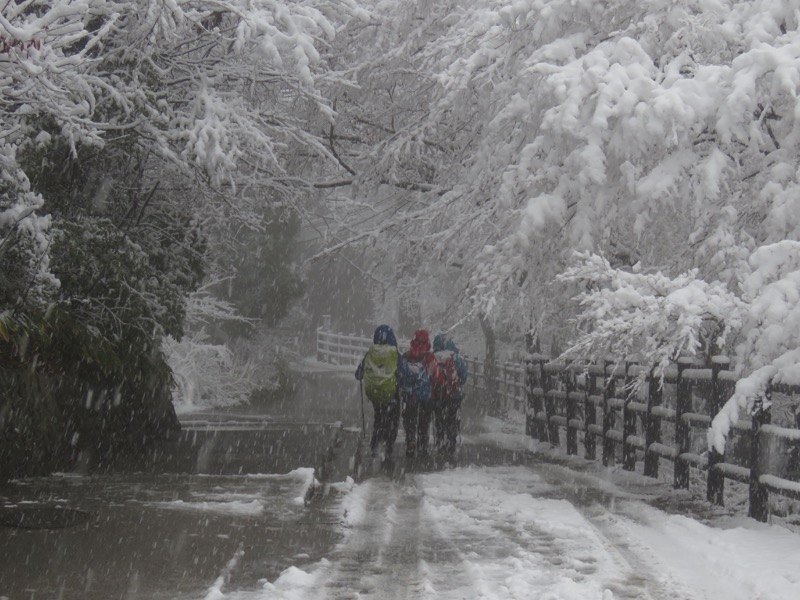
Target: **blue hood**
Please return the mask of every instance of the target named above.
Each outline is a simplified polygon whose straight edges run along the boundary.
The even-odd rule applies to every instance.
[[[458,353],[458,349],[453,340],[451,339],[447,339],[445,345],[445,349],[451,351],[455,353]]]
[[[376,344],[397,346],[397,341],[394,333],[390,326],[384,324],[378,326],[375,330],[373,338],[373,343]]]
[[[440,351],[445,349],[446,339],[447,341],[446,334],[442,333],[438,333],[434,338],[433,343],[433,351],[435,352]]]

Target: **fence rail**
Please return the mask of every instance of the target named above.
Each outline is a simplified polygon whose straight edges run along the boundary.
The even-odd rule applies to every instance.
[[[318,327],[317,332],[317,361],[330,364],[356,367],[372,344],[372,339],[354,334],[344,334],[332,332]],[[408,343],[403,340],[398,340],[398,347],[401,352],[408,348]]]
[[[800,387],[782,386],[767,390],[766,401],[757,404],[750,420],[738,420],[729,436],[724,453],[705,450],[705,439],[712,420],[733,391],[736,381],[726,357],[713,357],[711,367],[701,367],[683,358],[661,379],[636,364],[566,364],[554,362],[542,355],[531,355],[526,361],[527,389],[526,434],[555,445],[561,445],[561,432],[565,433],[567,454],[577,455],[579,440],[583,441],[585,459],[597,460],[598,444],[603,465],[611,465],[620,455],[623,469],[631,471],[642,461],[645,476],[657,477],[661,458],[674,463],[673,485],[677,488],[688,488],[691,467],[706,472],[706,496],[708,501],[720,505],[724,503],[725,480],[734,480],[749,486],[749,516],[764,522],[768,517],[768,499],[770,492],[800,501],[800,430],[771,424],[771,393],[800,394]],[[637,378],[643,374],[646,391],[637,390]],[[675,389],[670,402],[665,402],[665,388]],[[699,450],[691,442],[700,439],[703,449]]]
[[[558,363],[543,355],[528,355],[523,364],[503,363],[490,365],[489,376],[483,360],[465,355],[469,370],[468,384],[478,393],[488,394],[489,388],[498,396],[500,410],[525,412],[526,434],[555,446],[564,445],[567,454],[576,455],[582,442],[584,458],[611,465],[621,460],[623,470],[633,471],[642,462],[644,476],[658,477],[661,459],[672,462],[674,488],[688,488],[692,468],[706,473],[706,497],[709,502],[723,505],[726,479],[743,483],[749,487],[749,516],[766,522],[769,512],[769,493],[800,501],[800,429],[772,424],[771,394],[800,395],[800,386],[774,386],[767,390],[766,401],[758,403],[750,418],[736,422],[728,436],[725,453],[707,450],[706,438],[711,422],[735,387],[736,381],[727,357],[713,357],[710,368],[683,358],[667,371],[663,379],[654,376],[644,367],[633,363],[571,364]],[[317,333],[317,357],[321,362],[356,366],[372,342],[369,338],[345,335],[319,329]],[[638,388],[637,381],[643,381],[645,389]]]
[[[341,334],[328,331],[318,328],[317,333],[317,360],[321,362],[338,365],[356,366],[364,355],[372,342],[370,339],[361,336]]]
[[[496,376],[495,389],[499,399],[501,408],[506,412],[513,410],[520,412],[525,412],[527,404],[527,378],[525,365],[504,362],[496,365],[494,369]],[[468,384],[478,391],[487,392],[485,364],[482,359],[465,355],[464,358],[468,367]]]

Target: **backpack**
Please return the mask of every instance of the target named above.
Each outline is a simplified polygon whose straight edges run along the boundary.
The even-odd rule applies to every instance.
[[[462,356],[458,352],[454,356],[455,363],[459,381],[459,388],[463,387],[467,380],[468,376],[468,367],[466,362]]]
[[[408,361],[401,385],[404,393],[421,402],[427,402],[430,398],[432,390],[432,385],[428,374],[422,362],[412,362]]]
[[[396,398],[397,386],[397,379],[396,375],[399,355],[396,347],[389,345],[373,345],[367,352],[364,358],[364,367],[363,378],[366,395],[373,403],[384,404]]]
[[[433,382],[433,395],[437,398],[453,398],[459,393],[461,385],[458,374],[458,370],[455,361],[453,352],[448,350],[442,350],[434,353],[436,359],[439,366],[436,378]]]

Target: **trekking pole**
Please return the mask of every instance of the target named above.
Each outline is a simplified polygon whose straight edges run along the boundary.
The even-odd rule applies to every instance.
[[[361,400],[361,405],[362,427],[361,436],[364,437],[366,428],[365,421],[364,401],[363,386],[363,380],[359,380],[359,384]]]
[[[362,479],[363,469],[362,463],[364,451],[365,430],[366,428],[365,424],[364,407],[363,382],[359,380],[359,385],[361,400],[362,428],[358,438],[356,450],[353,462],[353,474],[356,481],[360,481]]]

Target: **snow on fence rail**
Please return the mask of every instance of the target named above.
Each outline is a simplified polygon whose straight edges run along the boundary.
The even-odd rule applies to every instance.
[[[706,434],[712,420],[734,389],[736,380],[726,357],[714,357],[710,368],[684,358],[668,370],[663,382],[645,373],[646,390],[634,390],[636,377],[646,368],[632,363],[576,364],[558,363],[543,355],[529,355],[522,364],[500,363],[491,368],[495,381],[488,385],[484,360],[465,355],[469,370],[468,384],[476,391],[486,393],[491,386],[505,411],[515,410],[526,413],[526,435],[559,447],[564,433],[566,453],[577,456],[579,443],[583,444],[585,458],[611,465],[620,457],[623,469],[631,471],[642,461],[645,476],[658,477],[661,458],[673,462],[673,487],[688,488],[691,467],[706,472],[707,501],[723,505],[726,479],[749,485],[749,516],[765,522],[769,514],[768,497],[772,493],[800,501],[800,430],[771,424],[772,415],[768,401],[747,420],[739,420],[731,431],[724,454],[707,450]],[[369,338],[334,333],[320,329],[317,338],[318,361],[356,366],[371,343]],[[791,395],[800,394],[800,386],[772,386],[768,393]]]
[[[565,432],[567,454],[578,455],[578,442],[583,441],[585,458],[596,461],[599,447],[602,464],[610,465],[621,455],[623,469],[633,471],[640,458],[645,476],[657,477],[661,458],[674,463],[673,485],[677,488],[688,488],[690,468],[706,471],[707,500],[722,506],[726,478],[749,485],[749,516],[764,522],[768,517],[768,494],[774,493],[800,501],[800,430],[770,424],[771,413],[769,401],[755,411],[750,420],[740,420],[733,428],[724,454],[707,450],[706,433],[713,417],[732,393],[736,380],[726,357],[714,357],[710,368],[694,364],[690,359],[681,359],[666,375],[663,383],[637,364],[567,364],[554,362],[544,355],[531,355],[526,359],[527,389],[526,433],[559,446],[561,431]],[[768,393],[799,394],[800,386],[772,386]],[[645,375],[646,390],[636,390],[636,376]],[[671,388],[674,392],[667,403],[664,391]]]

